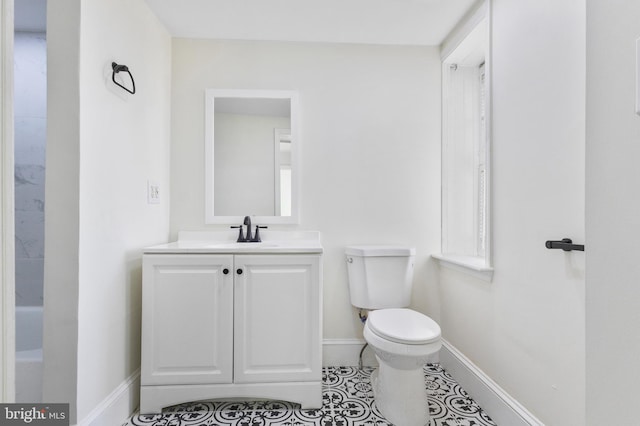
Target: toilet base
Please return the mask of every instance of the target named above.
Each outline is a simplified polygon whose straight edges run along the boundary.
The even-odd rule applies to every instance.
[[[424,373],[422,366],[418,369],[404,370],[394,368],[388,365],[376,355],[379,365],[378,369],[372,373],[371,379],[374,395],[375,404],[382,415],[396,426],[423,426],[428,425],[430,417]]]

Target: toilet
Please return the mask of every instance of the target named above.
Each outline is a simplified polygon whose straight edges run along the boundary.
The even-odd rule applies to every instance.
[[[441,348],[441,331],[439,325],[429,317],[408,308],[411,296],[415,249],[401,246],[365,245],[347,247],[345,251],[347,263],[351,304],[358,308],[369,311],[364,328],[364,339],[374,350],[379,367],[371,376],[375,403],[382,415],[396,426],[423,426],[429,424],[429,411],[423,367]]]

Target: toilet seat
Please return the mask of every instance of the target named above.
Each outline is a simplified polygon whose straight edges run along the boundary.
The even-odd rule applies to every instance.
[[[392,342],[411,345],[422,345],[431,343],[440,340],[441,332],[439,325],[433,320],[427,316],[413,310],[404,308],[398,309],[393,309],[381,309],[370,312],[367,320],[367,324],[370,330],[379,337],[388,340]]]
[[[375,333],[367,323],[364,328],[363,333],[365,340],[374,350],[378,358],[382,359],[391,364],[395,365],[395,368],[408,369],[420,367],[426,363],[429,356],[438,352],[442,345],[442,340],[438,338],[426,344],[411,344],[394,342],[387,338],[382,337]]]

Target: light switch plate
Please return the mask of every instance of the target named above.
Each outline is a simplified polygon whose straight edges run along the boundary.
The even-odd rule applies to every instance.
[[[147,198],[148,204],[159,204],[160,202],[160,193],[159,184],[154,181],[150,180],[148,181],[148,185]]]

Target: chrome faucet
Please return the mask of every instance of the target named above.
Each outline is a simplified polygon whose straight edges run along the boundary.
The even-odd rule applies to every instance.
[[[267,226],[260,226],[256,225],[255,235],[252,235],[251,228],[251,220],[250,216],[245,216],[244,220],[242,225],[231,226],[231,228],[239,228],[239,232],[237,242],[261,242],[260,234],[259,233],[259,229],[267,228]],[[246,232],[246,237],[243,231],[243,225],[246,227],[247,231]]]

